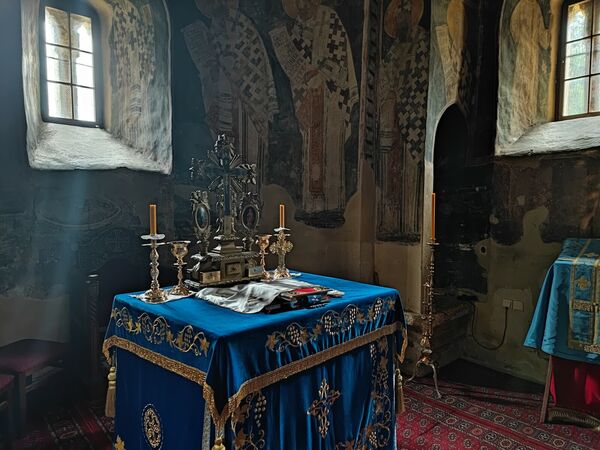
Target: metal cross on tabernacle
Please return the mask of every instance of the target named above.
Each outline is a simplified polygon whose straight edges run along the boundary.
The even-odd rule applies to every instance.
[[[205,160],[199,160],[192,159],[192,165],[190,172],[192,181],[197,181],[209,179],[210,183],[208,189],[212,191],[217,191],[222,190],[223,194],[223,216],[232,216],[232,195],[241,193],[245,193],[247,184],[256,184],[256,168],[254,164],[250,164],[242,163],[242,157],[237,153],[225,134],[220,134],[212,150],[209,151]]]

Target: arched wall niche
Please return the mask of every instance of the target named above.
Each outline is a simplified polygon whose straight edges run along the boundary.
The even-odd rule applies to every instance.
[[[27,131],[27,149],[30,166],[36,169],[112,169],[121,167],[169,174],[172,168],[172,124],[170,43],[171,35],[169,14],[164,0],[86,0],[97,13],[100,21],[103,82],[103,94],[104,128],[89,128],[43,122],[40,109],[40,75],[39,30],[40,0],[21,0],[21,10],[23,53],[23,77]]]

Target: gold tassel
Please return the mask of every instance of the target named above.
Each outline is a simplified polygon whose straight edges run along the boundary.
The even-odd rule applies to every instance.
[[[400,369],[398,367],[396,370],[396,414],[400,414],[405,411],[405,407],[403,389],[403,381]]]
[[[214,444],[212,448],[212,450],[226,450],[226,449],[225,445],[222,442],[223,437],[220,437],[216,439]]]
[[[116,368],[113,366],[111,366],[108,376],[108,386],[105,407],[105,415],[108,417],[115,418],[116,385]]]

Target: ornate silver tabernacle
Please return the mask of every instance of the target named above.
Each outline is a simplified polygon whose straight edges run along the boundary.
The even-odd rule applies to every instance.
[[[209,285],[225,284],[262,277],[262,267],[256,263],[257,253],[252,251],[253,237],[256,233],[261,215],[261,204],[258,194],[250,191],[250,186],[256,184],[256,169],[254,164],[246,164],[225,135],[219,135],[214,147],[208,152],[206,159],[198,161],[192,158],[191,177],[193,182],[209,180],[208,189],[193,191],[191,199],[195,232],[200,249],[199,253],[192,256],[195,265],[188,271],[189,279],[185,283],[196,289]]]

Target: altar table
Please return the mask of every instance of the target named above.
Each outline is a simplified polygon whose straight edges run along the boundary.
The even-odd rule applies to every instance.
[[[398,292],[392,289],[303,273],[300,280],[345,292],[343,297],[333,299],[324,307],[273,314],[241,314],[193,297],[162,304],[148,304],[130,295],[116,295],[104,346],[104,353],[116,370],[115,449],[120,450],[152,449],[177,450],[197,449],[208,450],[220,438],[227,450],[300,450],[395,449],[395,407],[400,386],[394,377],[397,360],[402,358],[406,342],[404,314]]]
[[[600,335],[600,239],[567,239],[564,243],[560,255],[549,270],[544,281],[529,331],[524,344],[529,347],[538,349],[550,355],[541,419],[545,420],[549,392],[553,395],[557,407],[586,413],[600,418]],[[570,414],[574,420],[582,422],[581,418],[566,411],[559,412],[554,414],[568,420]]]

